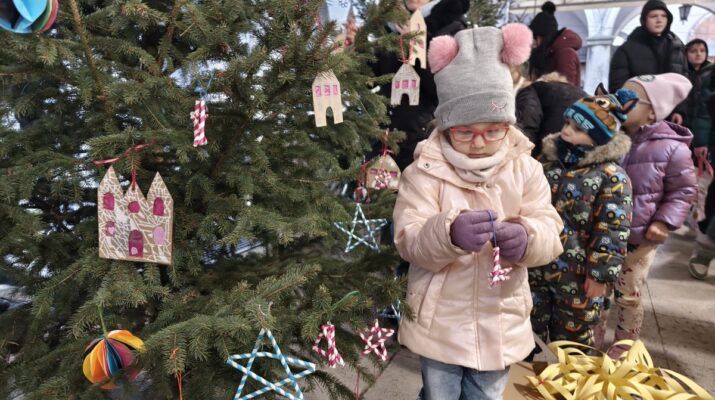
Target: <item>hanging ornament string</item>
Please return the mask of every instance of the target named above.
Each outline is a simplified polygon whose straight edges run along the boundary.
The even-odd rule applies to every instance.
[[[410,63],[409,62],[409,57],[408,59],[405,55],[404,46],[404,35],[402,34],[400,34],[400,45],[401,57],[400,61],[404,64]]]
[[[383,147],[382,152],[382,156],[386,156],[390,154],[393,154],[393,152],[388,146],[389,133],[389,129],[385,129],[385,131],[382,139]]]
[[[145,148],[157,143],[157,140],[153,140],[148,143],[139,144],[130,147],[126,150],[119,156],[111,159],[97,160],[93,161],[94,164],[98,166],[110,164],[125,158],[131,155],[131,162],[132,168],[131,172],[132,186],[132,190],[135,191],[136,189],[136,179],[138,164],[135,159],[134,154]]]
[[[103,335],[106,339],[108,335],[108,334],[105,323],[103,317],[102,309],[100,305],[97,305],[100,322],[102,329]]]
[[[183,400],[183,374],[181,370],[177,368],[176,374],[177,382],[179,393],[179,400]],[[174,364],[175,368],[177,365],[177,352],[179,351],[179,347],[176,344],[176,334],[174,337],[174,347],[171,351],[170,358]]]
[[[504,281],[510,279],[510,276],[508,275],[512,268],[502,268],[500,261],[500,249],[498,246],[496,238],[496,233],[495,216],[488,210],[490,216],[493,232],[492,242],[493,248],[493,268],[490,274],[490,278],[489,283],[492,288]]]
[[[365,186],[365,179],[367,174],[367,170],[368,162],[363,162],[360,167],[357,179],[357,186],[354,192],[354,196],[356,203],[366,203],[366,205],[370,201],[368,192]]]

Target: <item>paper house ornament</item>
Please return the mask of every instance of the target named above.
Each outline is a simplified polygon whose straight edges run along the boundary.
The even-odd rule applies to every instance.
[[[383,155],[375,159],[375,160],[367,170],[367,187],[378,190],[388,189],[396,191],[398,189],[399,181],[401,173],[399,168],[394,159],[388,155]]]
[[[99,256],[103,258],[141,262],[151,262],[168,265],[172,264],[173,214],[173,200],[159,173],[156,174],[146,199],[138,186],[129,188],[125,193],[121,187],[114,170],[111,166],[99,185],[98,194]]]
[[[409,29],[410,33],[419,33],[414,38],[410,40],[409,60],[409,64],[416,66],[416,60],[420,59],[420,66],[423,70],[427,68],[427,50],[426,52],[427,37],[426,24],[423,16],[420,10],[418,8],[412,15],[409,22]]]
[[[341,93],[340,84],[335,74],[331,71],[326,71],[318,74],[313,82],[312,90],[313,92],[313,101],[316,127],[322,127],[327,125],[326,112],[329,107],[332,111],[334,124],[342,123],[343,121]]]
[[[419,104],[420,77],[415,70],[410,64],[404,63],[402,65],[393,78],[392,83],[391,98],[390,105],[400,105],[403,95],[407,94],[410,106],[415,106]]]

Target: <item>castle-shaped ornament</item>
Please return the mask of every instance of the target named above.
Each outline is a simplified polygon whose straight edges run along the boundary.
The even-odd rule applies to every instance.
[[[409,105],[414,106],[419,105],[420,77],[412,66],[407,63],[403,63],[403,64],[394,76],[392,81],[391,98],[390,105],[400,105],[403,95],[407,94],[409,101]]]
[[[337,78],[333,72],[330,70],[318,74],[315,79],[312,86],[313,96],[313,101],[316,127],[323,127],[327,125],[326,112],[329,107],[332,111],[334,124],[343,123],[343,108],[341,94],[340,84]]]
[[[98,195],[99,255],[102,258],[142,262],[150,262],[172,265],[173,213],[173,200],[159,173],[155,175],[146,199],[137,185],[132,185],[125,193],[121,187],[114,170],[111,166],[99,184]]]
[[[420,67],[423,69],[427,69],[427,48],[426,50],[427,37],[426,24],[423,16],[420,10],[418,8],[412,15],[409,21],[409,33],[418,33],[414,38],[410,40],[409,59],[409,64],[415,66],[418,59],[420,60]]]

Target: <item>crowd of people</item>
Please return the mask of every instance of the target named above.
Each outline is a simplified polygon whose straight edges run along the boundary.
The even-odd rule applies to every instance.
[[[688,220],[695,220],[696,244],[688,268],[694,279],[705,279],[715,256],[714,186],[698,188],[715,148],[713,81],[707,43],[699,38],[684,45],[670,29],[674,18],[662,0],[649,0],[643,6],[639,25],[613,54],[607,86],[601,85],[592,96],[581,88],[580,36],[572,30],[558,27],[554,4],[547,1],[528,27],[520,24],[468,29],[463,16],[470,6],[467,0],[410,0],[403,3],[408,13],[424,8],[427,23],[429,72],[421,71],[422,87],[419,108],[403,104],[390,109],[391,127],[408,135],[397,158],[403,171],[394,212],[394,242],[408,269],[407,301],[416,318],[401,320],[399,342],[421,356],[423,384],[421,399],[500,399],[506,382],[509,365],[535,355],[534,333],[545,341],[568,340],[605,350],[605,324],[613,302],[618,321],[614,341],[638,338],[644,318],[639,296],[659,246]],[[397,54],[378,54],[375,74],[395,73],[400,66]],[[495,278],[494,263],[501,263],[510,278],[504,281]],[[628,347],[614,345],[608,355],[618,359]],[[391,87],[387,84],[380,92],[389,98]],[[402,33],[398,24],[386,31]]]

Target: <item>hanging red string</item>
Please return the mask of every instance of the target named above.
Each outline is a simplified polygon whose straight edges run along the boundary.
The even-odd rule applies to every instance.
[[[400,36],[400,45],[401,57],[400,61],[404,64],[409,63],[409,59],[405,57],[404,45],[404,41],[402,33]]]
[[[179,400],[183,400],[183,374],[181,370],[177,370],[176,374],[177,382],[179,393]],[[177,365],[176,359],[179,348],[176,344],[176,338],[175,336],[174,341],[175,347],[173,348],[171,352],[170,359],[173,361],[175,366]]]
[[[148,143],[139,144],[130,147],[126,150],[119,156],[111,159],[97,160],[93,161],[94,164],[98,166],[102,165],[111,164],[128,156],[132,155],[131,165],[132,164],[131,174],[132,190],[136,190],[137,163],[133,157],[133,153],[139,152],[141,150],[157,143],[157,140],[153,140]]]
[[[392,150],[389,149],[388,144],[389,133],[389,129],[386,129],[384,135],[382,139],[383,145],[382,156],[386,156],[393,153]]]
[[[367,174],[367,170],[368,162],[364,162],[360,167],[357,178],[357,186],[354,192],[355,201],[358,203],[364,202],[369,204],[369,199],[368,192],[365,186],[365,182]]]
[[[358,400],[359,400],[360,394],[360,371],[358,368],[357,375],[357,379],[355,389],[355,399]]]

